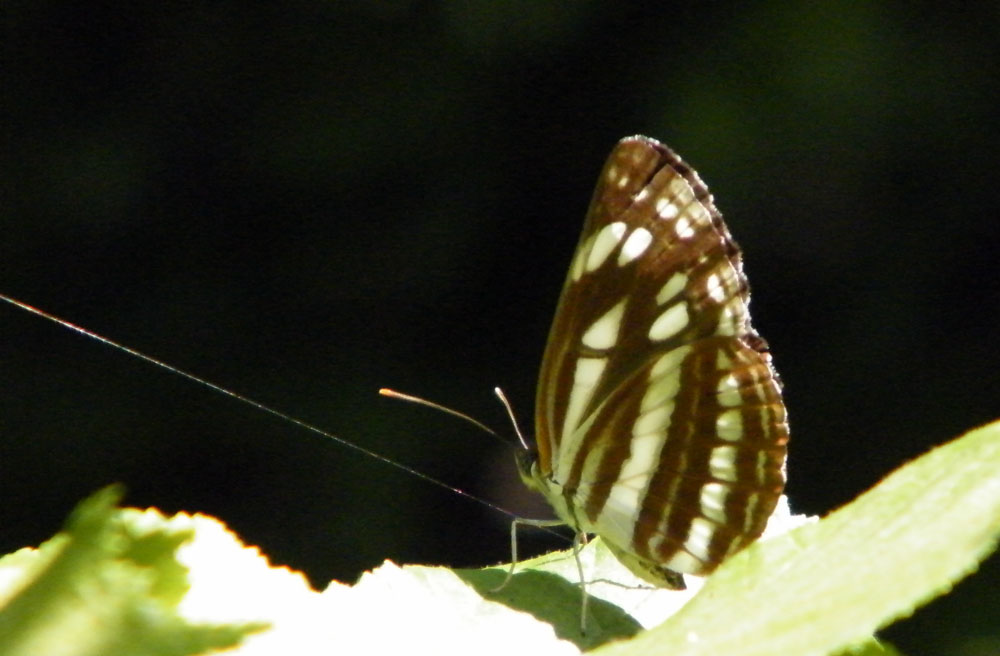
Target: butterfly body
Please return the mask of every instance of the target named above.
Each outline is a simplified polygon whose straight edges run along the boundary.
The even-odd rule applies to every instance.
[[[659,586],[684,587],[679,573],[703,575],[760,535],[782,492],[788,428],[779,383],[764,342],[751,327],[747,308],[749,293],[739,251],[699,176],[666,146],[643,136],[620,140],[602,170],[559,303],[544,356],[536,402],[536,451],[525,452],[518,459],[522,479],[547,498],[561,519],[580,533],[598,533],[622,562],[638,576]]]

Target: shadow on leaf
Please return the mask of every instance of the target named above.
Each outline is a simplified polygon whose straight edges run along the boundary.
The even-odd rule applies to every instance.
[[[501,603],[513,609],[529,613],[539,620],[552,625],[558,637],[574,643],[582,650],[591,649],[611,640],[631,637],[642,629],[641,625],[618,606],[591,596],[588,601],[587,629],[585,635],[580,629],[581,596],[579,586],[555,574],[532,570],[518,572],[512,578],[509,584],[497,592],[491,592],[503,583],[507,571],[496,569],[458,569],[454,572],[486,599]]]

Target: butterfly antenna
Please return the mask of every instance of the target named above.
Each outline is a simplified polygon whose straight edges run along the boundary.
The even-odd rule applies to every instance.
[[[496,387],[493,391],[504,407],[507,413],[516,434],[521,444],[525,450],[531,450],[521,431],[511,404],[500,387]]]
[[[381,388],[378,393],[383,396],[417,404],[432,408],[461,419],[494,436],[503,441],[506,441],[501,435],[481,422],[462,412],[432,401],[386,388]]]

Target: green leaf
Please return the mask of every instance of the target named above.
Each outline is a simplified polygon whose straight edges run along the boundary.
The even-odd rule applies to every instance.
[[[131,654],[194,654],[234,645],[252,631],[270,624],[271,630],[249,636],[233,654],[432,653],[576,654],[585,649],[602,654],[648,655],[671,654],[891,656],[897,652],[871,638],[875,631],[949,589],[996,546],[1000,525],[1000,427],[1000,422],[973,432],[901,468],[869,492],[824,519],[763,540],[730,559],[708,579],[688,577],[689,591],[654,590],[636,581],[597,538],[580,551],[589,597],[586,634],[580,632],[579,568],[570,550],[519,563],[511,582],[499,592],[492,591],[506,579],[506,567],[468,570],[386,564],[363,576],[354,587],[334,582],[321,594],[312,590],[301,574],[270,566],[257,550],[245,547],[213,518],[114,508],[121,491],[110,487],[79,505],[63,532],[36,550],[25,549],[0,559],[0,656]]]
[[[474,570],[456,570],[456,574],[476,589],[483,597],[505,605],[512,609],[529,613],[539,620],[551,624],[558,638],[571,641],[581,649],[588,649],[613,639],[625,638],[637,634],[643,626],[621,607],[596,596],[588,598],[588,631],[582,632],[580,627],[582,597],[578,583],[579,577],[571,552],[558,552],[535,560],[520,564],[517,572],[506,586],[497,591],[506,579],[506,571],[498,569]],[[586,571],[594,576],[596,569],[587,567]]]
[[[818,522],[773,539],[759,542],[730,560],[708,579],[702,591],[666,623],[625,643],[611,644],[595,652],[604,655],[666,655],[721,654],[745,656],[789,654],[800,656],[833,654],[863,642],[878,629],[911,613],[916,607],[948,591],[954,583],[974,571],[980,561],[995,549],[1000,529],[1000,422],[973,431],[899,469],[863,496]]]
[[[570,642],[559,639],[551,625],[481,595],[455,572],[443,567],[406,566],[400,567],[388,562],[371,572],[364,574],[355,586],[334,583],[323,594],[328,610],[327,635],[324,643],[331,654],[389,653],[440,654],[489,653],[494,654],[579,654],[579,649]]]
[[[108,487],[81,503],[71,515],[63,532],[36,549],[23,549],[0,560],[0,656],[82,656],[112,654],[182,656],[235,645],[248,633],[264,627],[263,623],[193,624],[178,613],[178,605],[188,592],[187,569],[174,558],[179,546],[195,536],[191,527],[172,524],[157,514],[118,510],[115,505],[122,495],[119,487]]]

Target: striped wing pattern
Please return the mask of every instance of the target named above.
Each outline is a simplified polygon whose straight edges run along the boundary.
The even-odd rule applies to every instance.
[[[764,342],[750,326],[748,284],[743,273],[740,252],[697,174],[666,146],[639,135],[619,141],[602,170],[554,320],[542,366],[536,402],[537,451],[521,463],[522,478],[548,498],[562,520],[581,532],[600,534],[623,563],[640,577],[662,586],[683,587],[679,573],[708,574],[725,558],[759,537],[782,492],[788,428],[779,383]]]

